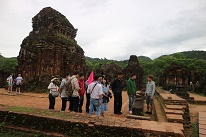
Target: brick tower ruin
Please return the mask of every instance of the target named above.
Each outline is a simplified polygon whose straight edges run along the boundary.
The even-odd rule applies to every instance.
[[[136,55],[131,55],[129,60],[128,62],[128,66],[127,64],[126,68],[123,69],[123,71],[125,75],[125,80],[128,80],[131,76],[132,74],[136,74],[137,78],[136,81],[136,85],[138,89],[141,89],[143,85],[143,79],[144,81],[143,76],[143,74],[144,72],[142,68],[139,63],[138,59]]]
[[[48,85],[52,76],[63,77],[66,72],[72,73],[74,70],[78,70],[82,72],[86,72],[86,66],[84,52],[82,48],[78,45],[75,39],[77,31],[64,15],[55,10],[50,7],[46,7],[40,11],[37,15],[32,18],[33,29],[28,36],[24,39],[22,43],[18,58],[18,73],[21,73],[25,81],[25,84],[28,88],[32,86],[45,89]]]

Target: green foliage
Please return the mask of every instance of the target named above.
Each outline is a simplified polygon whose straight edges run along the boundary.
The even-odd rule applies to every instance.
[[[144,56],[138,56],[138,60],[141,60],[151,62],[153,60],[151,58]]]
[[[17,58],[16,57],[10,58],[8,58],[0,57],[0,70],[8,72],[12,72],[12,73],[16,72],[17,62]]]
[[[182,52],[174,53],[168,56],[172,56],[177,58],[181,58],[194,59],[199,59],[206,60],[206,51],[184,51],[186,52]],[[166,55],[159,57],[160,58],[165,56]]]
[[[155,78],[157,78],[163,73],[165,69],[166,69],[172,64],[178,64],[183,66],[186,70],[190,70],[194,69],[195,70],[203,75],[206,75],[206,60],[199,59],[195,58],[187,58],[187,54],[183,53],[176,53],[174,54],[162,56],[153,60],[152,62],[148,62],[141,60],[139,61],[141,66],[143,67],[144,71],[144,76],[146,76],[150,74],[154,75]],[[158,79],[154,79],[156,80]],[[206,52],[205,53],[206,55]]]
[[[37,110],[33,108],[22,107],[18,106],[11,106],[13,107],[9,107],[10,112],[11,111],[20,112],[25,112],[32,113]]]
[[[192,124],[193,132],[193,137],[199,137],[199,128],[198,123],[194,123]]]

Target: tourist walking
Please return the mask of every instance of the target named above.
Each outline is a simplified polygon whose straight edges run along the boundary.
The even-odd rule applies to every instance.
[[[135,98],[136,92],[136,83],[135,82],[136,76],[137,75],[133,74],[132,74],[130,79],[129,77],[129,80],[127,82],[127,92],[129,100],[129,113],[132,114],[132,106]]]
[[[8,87],[8,93],[12,93],[13,79],[13,75],[11,73],[7,79]]]
[[[80,73],[78,82],[79,84],[80,89],[79,90],[79,106],[78,110],[81,114],[82,112],[82,108],[84,100],[85,88],[84,78],[84,74],[82,73]]]
[[[100,116],[100,107],[102,103],[102,97],[103,91],[102,93],[102,88],[101,84],[98,83],[98,80],[99,76],[94,76],[94,81],[88,86],[87,93],[90,93],[91,98],[90,99],[90,109],[89,113],[91,116],[94,110],[95,107],[96,109],[96,115],[99,116]]]
[[[18,74],[18,77],[16,79],[16,93],[20,93],[20,92],[21,88],[20,90],[22,84],[23,78],[22,79],[21,74]]]
[[[58,79],[57,78],[53,78],[51,81],[51,82],[48,87],[49,91],[50,89],[49,100],[49,109],[54,109],[55,103],[55,96],[56,98],[59,94],[58,89],[59,91],[59,87],[57,85],[57,81]]]
[[[102,83],[102,87],[103,95],[102,93],[103,96],[101,108],[101,115],[104,116],[104,112],[108,111],[108,105],[109,97],[111,97],[111,93],[109,91],[109,85],[106,79],[104,78],[103,77]]]
[[[60,95],[62,102],[62,104],[61,111],[65,111],[68,99],[68,97],[66,93],[66,84],[70,77],[69,73],[66,73],[65,76],[65,78],[63,78],[60,86]]]
[[[79,100],[79,89],[80,89],[78,81],[79,75],[79,71],[74,71],[73,76],[71,78],[72,91],[73,91],[72,95],[70,99],[70,105],[69,110],[71,111],[78,112]]]
[[[155,82],[153,81],[153,77],[154,76],[150,75],[148,77],[148,83],[146,85],[145,97],[146,97],[147,110],[146,113],[151,114],[152,114],[153,97],[155,93]]]
[[[114,114],[122,114],[121,110],[122,106],[122,81],[123,73],[121,72],[119,72],[117,78],[115,78],[115,79],[112,83],[111,85],[113,94],[114,94]]]

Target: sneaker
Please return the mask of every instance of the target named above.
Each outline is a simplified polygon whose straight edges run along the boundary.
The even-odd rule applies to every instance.
[[[122,112],[117,113],[120,114],[122,114]]]
[[[132,111],[129,111],[130,114],[132,114]]]

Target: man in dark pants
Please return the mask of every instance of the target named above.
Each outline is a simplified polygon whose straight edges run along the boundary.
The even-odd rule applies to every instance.
[[[73,76],[71,78],[72,80],[71,81],[73,92],[72,97],[71,95],[70,106],[70,111],[78,112],[79,102],[79,92],[78,92],[80,88],[79,85],[78,81],[79,75],[79,71],[74,71]]]
[[[113,93],[114,93],[114,114],[122,114],[121,110],[122,106],[122,80],[121,80],[123,76],[123,73],[121,72],[119,72],[117,78],[115,78],[115,79],[112,83],[111,85]]]

